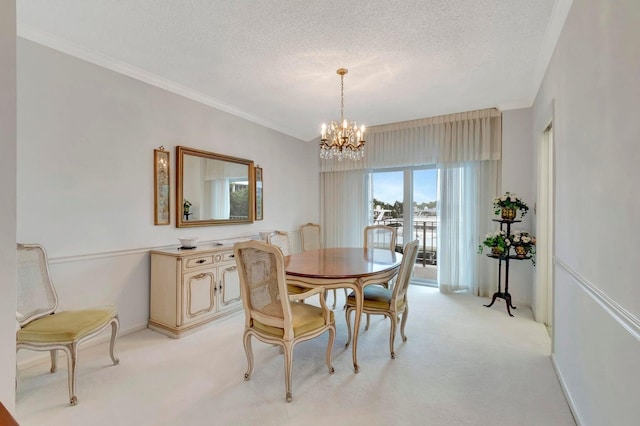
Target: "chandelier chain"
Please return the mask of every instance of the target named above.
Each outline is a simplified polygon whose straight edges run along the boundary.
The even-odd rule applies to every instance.
[[[340,122],[342,123],[344,119],[344,74],[341,74],[341,111]]]

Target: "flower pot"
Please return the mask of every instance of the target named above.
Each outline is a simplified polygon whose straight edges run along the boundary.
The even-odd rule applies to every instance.
[[[500,256],[502,255],[502,251],[500,247],[492,247],[491,249],[492,255]]]
[[[502,219],[509,220],[514,220],[516,216],[517,211],[513,208],[509,208],[503,207],[501,210],[501,215]]]
[[[522,258],[526,257],[527,253],[527,249],[525,247],[521,246],[515,246],[514,248],[517,256]]]

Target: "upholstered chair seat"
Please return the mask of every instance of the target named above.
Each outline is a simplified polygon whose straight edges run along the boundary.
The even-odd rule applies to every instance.
[[[115,308],[106,308],[102,309],[93,309],[70,311],[62,311],[55,314],[43,317],[33,321],[20,329],[16,333],[17,343],[57,343],[70,342],[81,339],[98,329],[102,328],[110,323],[113,318],[117,315]]]

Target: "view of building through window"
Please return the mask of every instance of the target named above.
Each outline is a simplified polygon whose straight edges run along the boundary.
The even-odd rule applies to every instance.
[[[432,283],[437,283],[437,232],[438,218],[436,214],[438,174],[436,169],[410,169],[393,171],[375,172],[371,174],[371,180],[373,200],[371,200],[372,220],[374,224],[381,224],[396,227],[397,231],[396,251],[401,251],[405,241],[409,241],[417,238],[420,243],[418,258],[414,272],[414,280],[419,282]],[[410,194],[411,200],[405,200],[405,194]]]

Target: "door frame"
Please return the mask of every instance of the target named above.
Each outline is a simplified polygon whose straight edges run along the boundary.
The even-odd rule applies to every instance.
[[[545,128],[541,137],[538,142],[538,161],[536,218],[537,250],[534,307],[534,314],[536,321],[545,323],[551,330],[553,322],[554,286],[553,266],[554,246],[554,145],[553,120]]]

